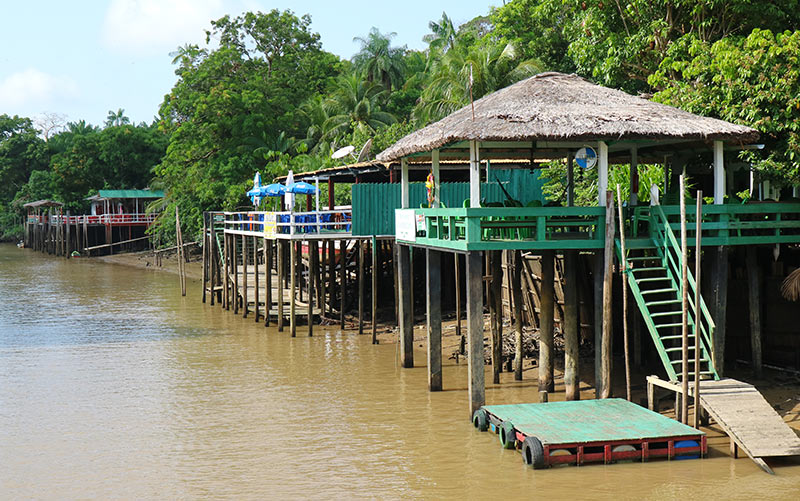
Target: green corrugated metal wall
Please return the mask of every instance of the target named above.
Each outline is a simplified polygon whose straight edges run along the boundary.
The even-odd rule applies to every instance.
[[[382,184],[352,184],[352,234],[360,236],[377,235],[393,235],[395,231],[394,222],[394,210],[401,205],[401,184],[380,183]],[[491,183],[482,183],[481,188],[482,199],[486,202],[501,202],[507,199],[495,179],[499,180],[513,198],[525,204],[534,200],[544,201],[542,193],[542,181],[539,177],[539,171],[530,171],[522,169],[491,169],[490,173]],[[447,208],[462,207],[464,200],[469,199],[469,183],[442,183],[440,199]],[[411,183],[409,194],[410,207],[419,207],[422,203],[427,208],[427,191],[423,183]]]

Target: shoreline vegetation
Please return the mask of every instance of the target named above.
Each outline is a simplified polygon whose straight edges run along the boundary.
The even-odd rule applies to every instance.
[[[163,213],[152,230],[160,246],[174,245],[175,231],[170,215],[179,206],[187,240],[199,235],[203,210],[230,210],[251,205],[245,195],[256,172],[267,182],[292,170],[296,173],[340,165],[330,154],[348,145],[357,152],[370,143],[369,159],[401,138],[497,90],[539,73],[551,71],[576,74],[589,81],[693,112],[758,129],[765,148],[744,152],[741,160],[753,166],[754,187],[768,181],[770,193],[800,185],[800,73],[795,62],[800,55],[800,14],[793,0],[710,2],[706,0],[653,2],[634,0],[622,3],[551,0],[512,0],[461,23],[443,12],[441,18],[429,21],[423,51],[395,44],[395,34],[357,26],[352,29],[358,52],[349,60],[323,50],[321,36],[313,30],[312,17],[288,11],[250,12],[209,20],[208,43],[182,45],[168,55],[175,69],[175,82],[150,123],[132,124],[124,109],[112,110],[99,127],[82,120],[70,122],[52,112],[37,118],[0,115],[0,237],[19,237],[24,203],[41,199],[59,200],[73,215],[87,211],[86,198],[101,189],[162,188],[167,197],[148,209]],[[563,169],[544,165],[545,193],[556,203],[566,180]],[[575,181],[576,205],[591,204],[595,174],[588,172]],[[348,185],[337,185],[336,204],[349,203]],[[609,175],[615,183],[627,170],[627,166],[616,166]],[[688,171],[706,165],[700,156],[689,160]],[[745,200],[754,195],[747,190],[734,195]]]

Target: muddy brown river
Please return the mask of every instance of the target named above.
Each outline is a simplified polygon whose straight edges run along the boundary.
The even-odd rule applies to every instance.
[[[320,327],[313,338],[296,338],[199,302],[199,283],[189,281],[189,296],[181,299],[175,275],[83,260],[68,261],[0,244],[0,499],[198,499],[349,499],[353,498],[496,499],[800,499],[800,464],[777,465],[777,476],[766,475],[748,459],[730,459],[727,440],[710,430],[711,457],[701,460],[556,467],[537,471],[524,467],[519,452],[503,450],[494,434],[476,432],[467,417],[466,364],[447,360],[444,375],[445,392],[428,393],[425,368],[399,369],[395,344],[372,345],[369,337]],[[536,385],[528,383],[487,388],[487,400],[492,404],[536,401]],[[425,363],[422,351],[415,360]]]

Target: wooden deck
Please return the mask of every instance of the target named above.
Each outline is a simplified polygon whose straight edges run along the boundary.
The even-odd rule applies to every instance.
[[[735,457],[738,447],[767,472],[774,473],[762,458],[800,455],[800,439],[792,428],[788,426],[754,386],[734,379],[727,378],[719,380],[700,381],[700,405],[730,438],[732,443],[732,452]],[[680,392],[680,385],[663,381],[654,376],[650,376],[647,383]],[[693,384],[689,384],[689,395],[694,396]]]

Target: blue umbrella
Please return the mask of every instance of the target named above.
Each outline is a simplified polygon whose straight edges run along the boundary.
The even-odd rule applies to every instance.
[[[260,173],[257,172],[254,177],[254,187],[246,193],[256,207],[260,204],[262,193],[261,178]]]
[[[286,187],[283,185],[278,183],[274,183],[261,188],[263,196],[275,197],[282,196],[286,193]]]
[[[311,195],[317,193],[317,189],[312,185],[306,182],[298,182],[290,184],[286,187],[286,191],[289,193]]]

